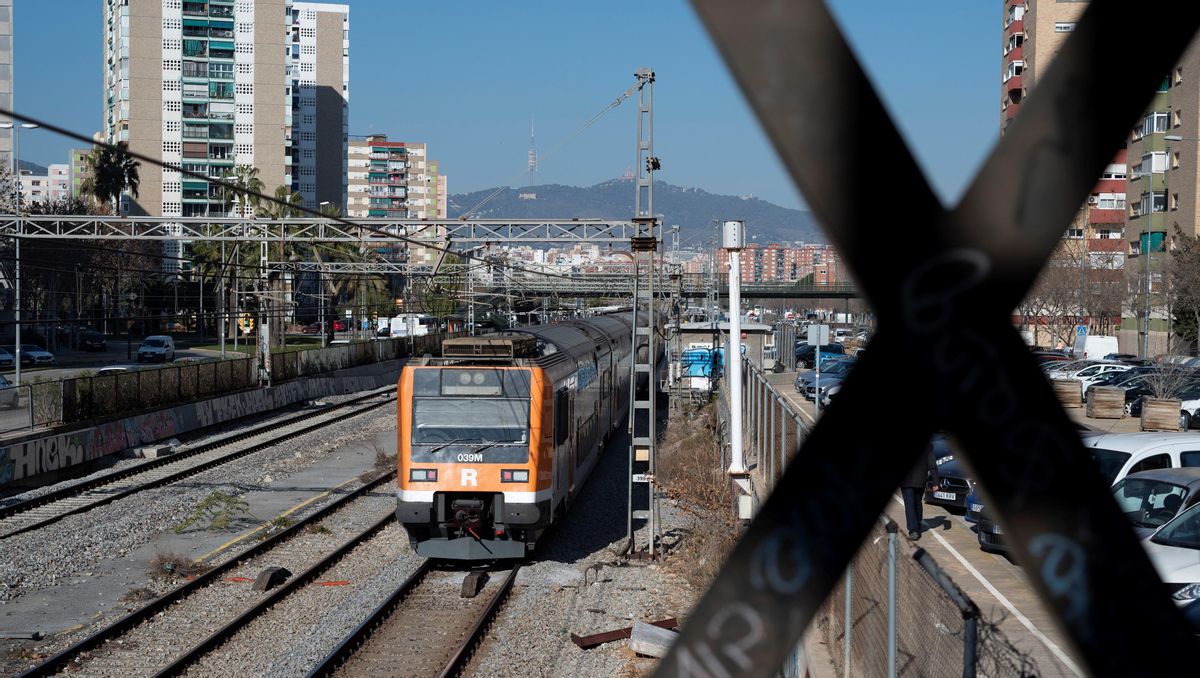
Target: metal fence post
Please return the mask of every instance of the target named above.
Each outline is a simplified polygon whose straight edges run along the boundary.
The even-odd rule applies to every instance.
[[[888,571],[887,594],[888,613],[887,636],[887,678],[896,678],[897,624],[897,557],[896,550],[898,525],[886,516],[881,517],[888,534]]]
[[[978,628],[978,611],[964,619],[964,642],[963,665],[963,674],[964,678],[975,678],[976,674],[977,656]]]
[[[843,677],[847,678],[851,677],[851,648],[852,626],[852,600],[853,578],[853,565],[848,563],[845,573],[844,625],[843,630]]]
[[[25,386],[29,389],[29,394],[27,398],[28,418],[30,431],[33,431],[35,426],[34,411],[34,393],[32,385]]]
[[[763,449],[767,454],[766,466],[767,474],[768,487],[773,486],[773,478],[772,474],[773,462],[779,442],[777,434],[775,411],[778,406],[777,397],[773,396],[768,402],[769,407],[768,412],[768,416],[770,423],[770,445],[769,449]]]

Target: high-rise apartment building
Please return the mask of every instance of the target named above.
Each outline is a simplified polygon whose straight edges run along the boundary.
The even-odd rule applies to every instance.
[[[0,0],[0,107],[9,110],[13,110],[13,0]],[[0,129],[0,166],[11,169],[12,163],[13,139],[13,129]]]
[[[58,202],[66,199],[71,196],[70,183],[70,164],[55,164],[48,165],[47,180],[48,178],[48,199],[53,202]]]
[[[342,195],[337,160],[342,157],[346,112],[348,41],[347,9],[343,6],[274,0],[105,0],[105,142],[128,142],[131,149],[210,178],[229,177],[237,165],[253,166],[267,194],[281,186],[308,190],[307,200],[318,200],[318,187],[325,186],[323,195]],[[123,197],[122,205],[129,213],[162,216],[202,216],[231,213],[231,195],[206,180],[142,163],[138,198]],[[321,110],[321,96],[307,96],[335,79],[338,101],[328,116]],[[318,152],[316,138],[326,129],[335,130],[328,147]],[[177,243],[167,243],[168,257],[187,256]],[[322,158],[328,159],[328,176],[316,172]],[[293,128],[297,118],[304,129],[298,137]],[[167,261],[168,269],[178,268],[178,258]],[[308,172],[296,178],[292,171]],[[294,98],[293,85],[301,89]]]
[[[292,190],[299,193],[307,207],[314,208],[324,202],[342,206],[345,200],[346,188],[349,81],[349,6],[326,3],[294,2],[289,13],[290,34],[289,71],[292,98],[291,139],[292,154],[291,159]]]
[[[1070,309],[1056,309],[1059,315],[1069,312],[1074,316],[1081,308],[1092,325],[1105,325],[1121,312],[1119,306],[1099,299],[1099,290],[1119,287],[1125,261],[1126,183],[1128,171],[1125,148],[1117,153],[1071,222],[1065,225],[1063,246],[1049,265],[1082,270],[1084,278],[1074,274],[1069,278],[1088,288],[1080,288],[1079,296]],[[1035,91],[1038,78],[1047,72],[1057,54],[1076,27],[1087,6],[1087,0],[1003,0],[1000,122],[1001,134],[1016,120],[1024,99]],[[1073,317],[1062,321],[1068,326],[1086,321]],[[1057,338],[1046,336],[1036,340],[1056,343]],[[1032,324],[1040,327],[1044,319]]]
[[[350,140],[348,147],[348,181],[346,213],[353,218],[431,219],[437,217],[438,199],[437,195],[438,185],[445,185],[436,172],[436,163],[427,161],[425,143],[391,142],[383,134]]]

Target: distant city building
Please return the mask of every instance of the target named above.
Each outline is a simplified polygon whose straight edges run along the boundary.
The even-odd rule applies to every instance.
[[[71,193],[70,178],[70,164],[52,164],[48,166],[48,199],[53,202],[65,200],[70,197]]]
[[[69,167],[69,188],[71,197],[89,198],[83,194],[83,184],[93,176],[88,161],[92,149],[71,149]]]
[[[7,110],[13,110],[13,0],[0,0],[0,106]],[[13,137],[13,129],[0,129],[0,165],[11,170],[12,165]]]
[[[346,215],[352,218],[411,219],[415,220],[444,218],[446,198],[438,192],[447,186],[446,177],[440,174],[436,163],[427,159],[425,143],[389,141],[386,135],[380,134],[351,140],[348,145]],[[422,247],[407,249],[407,260],[414,264],[431,262],[437,251]],[[381,254],[393,260],[402,260],[405,256],[404,248],[380,243],[377,247]]]
[[[341,206],[346,197],[349,78],[349,6],[343,4],[295,2],[290,7],[290,60],[289,67],[292,103],[291,112],[291,164],[292,190],[302,195],[305,206],[315,210],[322,201]]]
[[[46,174],[35,174],[29,170],[20,170],[21,205],[25,206],[32,204],[44,204],[50,200],[50,177]]]

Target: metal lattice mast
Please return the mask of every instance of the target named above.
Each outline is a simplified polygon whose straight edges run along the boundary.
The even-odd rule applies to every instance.
[[[633,523],[634,519],[648,520],[650,531],[646,551],[650,558],[655,557],[658,526],[657,506],[654,477],[655,467],[656,376],[657,372],[655,286],[655,254],[657,249],[659,226],[654,212],[652,174],[660,165],[653,153],[653,84],[656,77],[651,69],[642,67],[636,72],[638,96],[637,150],[635,184],[635,234],[631,241],[634,270],[633,356],[631,370],[630,437],[627,535],[629,554],[637,553]],[[635,510],[634,490],[635,479],[646,486],[646,509]],[[639,378],[645,379],[645,391],[639,390]]]

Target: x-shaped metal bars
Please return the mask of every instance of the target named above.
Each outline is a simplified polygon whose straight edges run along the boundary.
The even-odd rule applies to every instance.
[[[854,271],[879,320],[879,330],[866,355],[813,431],[658,670],[658,675],[765,676],[773,673],[802,634],[908,469],[916,463],[937,428],[956,434],[1003,521],[1018,558],[1092,674],[1100,676],[1177,675],[1197,657],[1197,641],[1168,596],[1064,412],[1008,319],[1052,252],[1076,210],[1194,34],[1200,19],[1200,5],[1152,0],[1133,6],[1114,0],[1095,0],[955,210],[949,213],[934,196],[827,9],[820,0],[692,0],[808,203]],[[1143,36],[1136,59],[1110,57],[1131,36]],[[926,377],[901,380],[893,369],[901,366]]]

